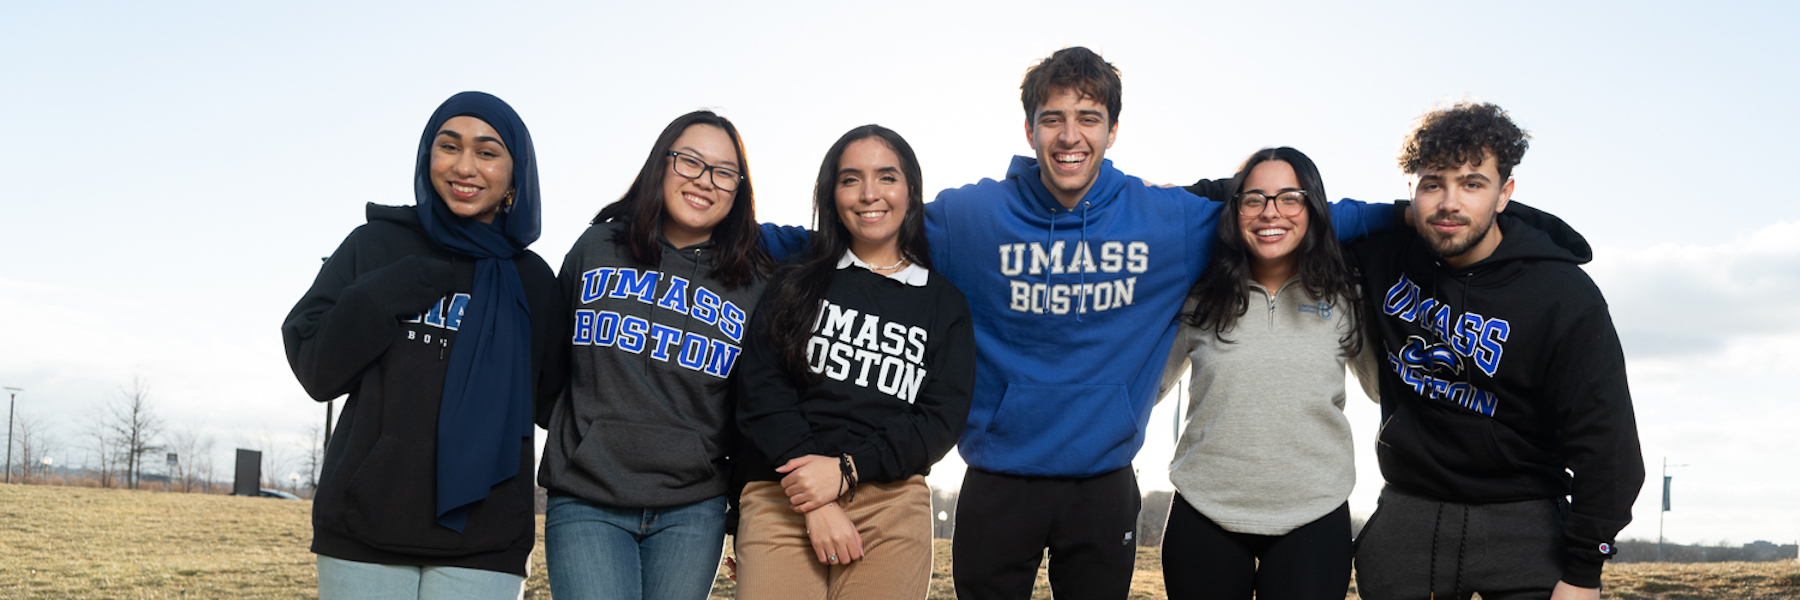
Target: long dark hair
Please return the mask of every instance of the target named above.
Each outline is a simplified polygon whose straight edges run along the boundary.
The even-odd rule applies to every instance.
[[[677,117],[659,135],[638,175],[622,197],[602,208],[594,218],[592,224],[621,219],[630,225],[618,231],[612,242],[629,247],[632,259],[645,266],[660,265],[662,248],[660,243],[665,207],[663,184],[667,175],[667,153],[679,137],[691,126],[710,125],[724,130],[736,149],[738,169],[744,178],[736,190],[733,205],[727,215],[711,232],[715,259],[707,275],[725,284],[727,289],[741,288],[768,276],[774,268],[774,261],[759,243],[760,227],[756,218],[750,166],[738,131],[728,119],[707,110],[699,110]]]
[[[835,192],[841,156],[851,143],[872,138],[881,140],[899,157],[901,170],[908,188],[907,209],[898,233],[899,249],[906,260],[931,269],[928,244],[924,233],[922,172],[914,151],[899,134],[882,126],[870,124],[855,128],[843,135],[828,151],[820,168],[814,191],[814,220],[809,259],[801,265],[786,268],[770,301],[758,310],[767,313],[772,346],[782,353],[782,364],[794,380],[811,384],[818,383],[818,374],[811,372],[806,352],[821,305],[843,255],[850,247],[852,236],[841,220],[837,209]]]
[[[1349,311],[1352,326],[1340,340],[1346,356],[1353,356],[1361,350],[1362,307],[1357,289],[1357,277],[1337,240],[1326,201],[1327,195],[1315,164],[1304,154],[1291,147],[1262,149],[1248,157],[1227,186],[1232,198],[1218,219],[1216,230],[1217,243],[1208,266],[1188,294],[1197,301],[1193,310],[1183,314],[1184,321],[1201,329],[1211,331],[1220,342],[1233,343],[1223,336],[1248,310],[1249,252],[1240,233],[1236,195],[1250,173],[1257,165],[1271,160],[1285,162],[1293,168],[1300,187],[1305,191],[1308,228],[1298,247],[1298,270],[1303,288],[1313,299],[1341,304],[1336,308]]]

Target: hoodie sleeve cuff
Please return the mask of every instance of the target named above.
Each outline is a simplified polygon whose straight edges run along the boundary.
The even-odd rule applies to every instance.
[[[1570,557],[1564,568],[1561,580],[1573,586],[1588,588],[1598,588],[1601,584],[1601,577],[1604,561],[1575,557]]]

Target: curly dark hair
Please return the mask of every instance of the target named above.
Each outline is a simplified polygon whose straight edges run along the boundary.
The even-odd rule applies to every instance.
[[[1122,90],[1118,69],[1087,48],[1077,46],[1061,49],[1028,70],[1021,85],[1021,99],[1027,123],[1034,122],[1036,110],[1060,90],[1071,90],[1106,107],[1108,112],[1109,126],[1116,124],[1122,107]]]
[[[1512,169],[1520,163],[1528,147],[1530,135],[1515,124],[1505,110],[1491,103],[1460,102],[1450,107],[1427,113],[1419,119],[1418,125],[1405,140],[1398,160],[1401,171],[1411,174],[1423,169],[1449,169],[1465,164],[1480,166],[1486,153],[1492,153],[1496,161],[1497,171],[1503,180],[1510,178]]]

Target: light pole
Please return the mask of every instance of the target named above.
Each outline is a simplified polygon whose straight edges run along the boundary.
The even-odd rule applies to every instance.
[[[4,389],[9,391],[8,438],[5,467],[6,471],[5,482],[10,484],[11,466],[13,439],[13,423],[14,407],[16,403],[16,393],[23,390],[21,388],[11,387],[5,387]]]
[[[1663,459],[1663,492],[1661,509],[1659,513],[1659,535],[1657,547],[1657,561],[1661,563],[1663,556],[1662,550],[1664,541],[1663,534],[1663,525],[1665,513],[1671,510],[1670,501],[1671,478],[1668,474],[1669,467],[1684,467],[1689,465],[1684,464],[1672,465],[1668,464],[1666,455]]]

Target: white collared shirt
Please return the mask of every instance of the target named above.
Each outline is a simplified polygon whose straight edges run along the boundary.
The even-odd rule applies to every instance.
[[[894,273],[882,275],[907,285],[918,287],[926,286],[929,276],[929,270],[914,263],[909,263],[906,267]],[[836,267],[841,270],[854,265],[874,272],[870,265],[863,261],[852,252],[847,250]]]

